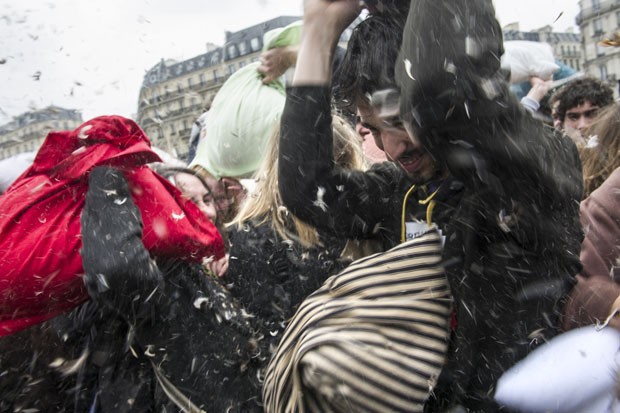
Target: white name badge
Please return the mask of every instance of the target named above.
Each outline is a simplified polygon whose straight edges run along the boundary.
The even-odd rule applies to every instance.
[[[406,222],[406,241],[408,241],[419,237],[430,230],[430,228],[426,222],[420,221],[414,222]]]
[[[426,222],[422,221],[416,221],[412,222],[405,222],[406,237],[406,241],[408,241],[419,237],[430,230],[434,225],[431,228]],[[445,243],[445,238],[442,233],[441,229],[437,228],[442,241],[442,247]]]

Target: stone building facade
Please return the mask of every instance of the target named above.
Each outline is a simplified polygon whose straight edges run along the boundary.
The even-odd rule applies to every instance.
[[[24,113],[16,117],[10,122],[4,125],[0,126],[0,160],[25,152],[37,151],[50,131],[59,130],[72,130],[79,126],[83,122],[81,113],[76,110],[63,108],[55,106],[50,106],[43,109]]]
[[[582,71],[584,63],[583,58],[581,42],[581,35],[570,31],[564,32],[553,32],[552,26],[545,26],[539,29],[525,32],[519,30],[519,23],[513,23],[503,27],[504,37],[504,41],[521,40],[547,43],[551,45],[554,55],[560,62],[570,67],[576,71]]]
[[[618,87],[620,80],[620,46],[605,46],[601,43],[606,40],[613,40],[620,41],[617,37],[620,30],[620,0],[579,0],[580,11],[576,20],[582,34],[582,47],[584,55],[584,71],[588,74],[600,79],[608,81],[618,97]]]
[[[225,46],[219,47],[208,45],[206,53],[181,61],[162,60],[146,73],[139,95],[137,122],[151,139],[153,145],[181,159],[185,158],[188,152],[188,140],[193,123],[209,107],[216,93],[229,76],[245,65],[258,60],[263,46],[263,36],[267,31],[287,25],[300,19],[299,17],[281,16],[236,32],[226,32]]]

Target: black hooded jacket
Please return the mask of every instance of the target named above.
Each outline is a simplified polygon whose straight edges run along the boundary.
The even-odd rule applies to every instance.
[[[500,57],[503,52],[502,32],[495,18],[491,0],[472,0],[464,2],[439,2],[432,0],[412,0],[395,73],[401,89],[401,115],[432,154],[447,165],[452,175],[465,184],[464,194],[451,219],[452,224],[444,252],[446,270],[454,299],[457,324],[450,354],[433,404],[429,404],[429,411],[439,411],[451,404],[462,404],[474,411],[497,411],[501,409],[492,400],[495,383],[502,373],[539,345],[558,333],[560,304],[574,282],[574,275],[578,272],[580,244],[582,238],[578,208],[582,190],[580,162],[575,146],[567,139],[530,116],[510,93],[500,69]]]

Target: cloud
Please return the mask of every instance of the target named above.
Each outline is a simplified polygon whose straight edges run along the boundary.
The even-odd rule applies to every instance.
[[[223,45],[226,31],[236,31],[280,15],[302,15],[302,0],[231,0],[206,2],[202,0],[109,0],[105,2],[94,2],[81,0],[30,0],[26,1],[0,0],[0,58],[6,61],[0,65],[0,125],[26,111],[53,104],[72,109],[82,110],[85,119],[104,114],[117,114],[130,117],[136,112],[139,90],[145,73],[162,59],[188,59],[205,51],[207,42]],[[530,29],[552,23],[563,10],[563,16],[555,25],[556,29],[572,24],[578,11],[577,0],[522,0],[518,5],[512,0],[495,0],[498,15],[502,25],[517,20],[522,21],[522,29]],[[38,82],[32,76],[37,72],[41,72]]]

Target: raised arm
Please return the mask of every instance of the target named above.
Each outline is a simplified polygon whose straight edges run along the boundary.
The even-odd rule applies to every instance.
[[[337,233],[343,237],[360,238],[371,236],[375,227],[386,215],[387,205],[396,182],[391,178],[401,176],[395,165],[383,165],[366,173],[344,170],[333,163],[333,136],[331,120],[331,93],[330,89],[333,53],[341,33],[359,13],[359,1],[333,1],[313,0],[306,2],[302,36],[294,79],[287,91],[287,98],[281,121],[281,133],[278,176],[280,193],[285,206],[294,214],[318,228]]]
[[[323,0],[305,0],[304,5],[304,13],[302,39],[299,50],[294,78],[292,84],[294,86],[312,86],[329,85],[331,81],[333,55],[341,34],[353,21],[360,13],[360,2],[355,0],[339,0],[335,1]]]

